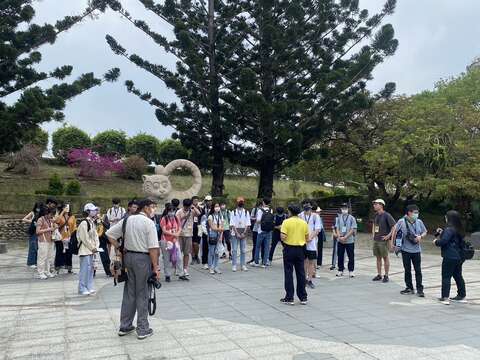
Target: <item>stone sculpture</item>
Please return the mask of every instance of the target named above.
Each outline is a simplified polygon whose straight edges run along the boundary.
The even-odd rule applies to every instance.
[[[155,175],[143,175],[143,191],[146,196],[157,201],[160,210],[164,204],[175,198],[179,199],[180,201],[186,198],[190,198],[198,194],[201,189],[202,181],[202,177],[199,169],[195,164],[190,161],[182,159],[177,159],[164,166],[159,165],[155,167]],[[189,189],[182,191],[173,189],[169,177],[172,172],[179,167],[190,171],[193,177],[193,184]]]

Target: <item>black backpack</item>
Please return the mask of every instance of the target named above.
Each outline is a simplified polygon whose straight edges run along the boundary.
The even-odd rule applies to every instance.
[[[267,232],[273,231],[274,227],[274,216],[271,210],[269,209],[264,209],[263,208],[262,213],[260,228],[262,231]]]
[[[71,235],[71,236],[69,244],[69,248],[72,254],[74,255],[78,255],[80,246],[81,246],[81,242],[80,244],[77,237],[77,230],[75,230]],[[91,227],[90,223],[86,220],[82,220],[79,225],[83,222],[86,221],[87,223],[87,232],[90,232],[91,228]]]
[[[464,240],[464,238],[460,236],[458,236],[459,242],[458,240],[458,245],[460,256],[463,261],[467,260],[471,260],[474,256],[475,254],[475,250],[471,243]]]

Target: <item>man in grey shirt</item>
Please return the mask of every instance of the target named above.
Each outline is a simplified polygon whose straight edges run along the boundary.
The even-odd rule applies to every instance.
[[[137,215],[131,215],[120,221],[108,230],[106,234],[111,244],[119,251],[118,239],[123,237],[123,261],[127,270],[128,278],[125,283],[121,309],[119,336],[124,336],[134,331],[133,320],[137,312],[137,339],[144,339],[154,334],[149,326],[148,317],[148,279],[154,273],[158,281],[160,279],[159,254],[159,246],[156,227],[152,220],[157,206],[155,202],[149,199],[138,201],[138,207],[140,211]]]
[[[406,211],[406,215],[398,221],[392,233],[392,239],[398,239],[402,241],[400,246],[405,274],[406,289],[402,290],[400,293],[404,295],[414,294],[415,292],[413,288],[411,268],[412,264],[414,265],[415,272],[417,295],[420,297],[424,297],[421,266],[421,241],[427,234],[426,228],[423,222],[418,218],[419,214],[419,208],[415,205],[408,205]]]

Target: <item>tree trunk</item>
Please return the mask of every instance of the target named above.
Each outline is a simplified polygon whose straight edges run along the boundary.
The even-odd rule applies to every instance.
[[[224,184],[224,143],[220,115],[218,77],[216,65],[215,32],[215,13],[214,0],[209,0],[208,30],[209,52],[209,87],[210,117],[212,128],[212,155],[213,159],[212,170],[212,181],[211,192],[212,196],[219,197],[223,196]]]
[[[263,197],[272,198],[273,196],[273,184],[275,168],[275,165],[273,161],[265,161],[260,169],[260,178],[257,198],[265,198]]]

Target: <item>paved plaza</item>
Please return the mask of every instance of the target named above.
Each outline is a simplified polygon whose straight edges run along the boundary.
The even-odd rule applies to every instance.
[[[297,360],[318,359],[412,359],[463,359],[480,359],[480,261],[465,262],[464,273],[467,284],[468,304],[441,305],[434,300],[439,296],[441,258],[434,254],[424,256],[423,263],[426,298],[403,296],[398,293],[404,287],[401,260],[392,255],[391,283],[385,284],[372,282],[375,261],[368,249],[357,250],[356,279],[338,278],[325,266],[320,272],[322,277],[316,280],[317,288],[309,291],[308,306],[290,306],[278,303],[283,294],[283,270],[278,250],[272,268],[232,273],[228,264],[223,264],[223,275],[210,275],[197,264],[191,268],[191,281],[187,283],[176,281],[166,284],[157,292],[158,309],[156,315],[150,318],[154,336],[140,342],[133,334],[122,338],[117,336],[121,298],[123,286],[114,287],[100,269],[95,281],[98,292],[96,296],[82,297],[77,295],[77,276],[65,275],[46,281],[34,280],[33,272],[25,267],[25,249],[18,248],[0,256],[0,359],[132,359],[203,359],[207,360],[224,359],[293,359]],[[453,285],[452,296],[457,291]],[[328,256],[332,249],[325,249]]]

